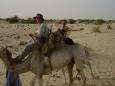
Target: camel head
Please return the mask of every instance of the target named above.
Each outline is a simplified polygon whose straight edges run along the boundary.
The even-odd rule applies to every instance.
[[[55,38],[56,42],[60,42],[63,41],[63,37],[62,33],[60,29],[58,29],[55,33]]]
[[[0,49],[0,59],[3,59],[7,57],[6,50],[7,49],[3,47],[1,48]]]
[[[64,43],[64,38],[62,34],[60,29],[58,29],[55,33],[55,46],[59,47],[63,45]]]
[[[0,59],[4,60],[2,61],[7,61],[8,64],[10,64],[11,60],[11,56],[12,56],[11,52],[6,48],[8,47],[4,47],[0,48]]]

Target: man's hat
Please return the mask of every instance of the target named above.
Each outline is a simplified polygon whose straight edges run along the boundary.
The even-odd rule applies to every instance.
[[[43,15],[41,14],[36,14],[36,16],[32,18],[35,19],[37,18],[35,17],[38,17],[44,20]]]

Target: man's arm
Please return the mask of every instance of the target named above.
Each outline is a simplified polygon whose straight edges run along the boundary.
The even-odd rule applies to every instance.
[[[35,39],[39,37],[38,34],[39,33],[32,33],[34,34],[30,33],[29,35],[33,40],[37,40]]]
[[[34,34],[30,33],[29,36],[37,36],[37,33],[32,33]]]
[[[70,29],[65,30],[66,32],[71,31],[81,31],[85,29],[83,28],[77,29],[73,29],[69,28]]]

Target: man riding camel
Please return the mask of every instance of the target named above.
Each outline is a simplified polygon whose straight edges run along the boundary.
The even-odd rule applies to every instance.
[[[33,17],[36,21],[39,26],[36,32],[32,34],[31,32],[29,35],[30,36],[34,39],[35,37],[36,39],[36,41],[35,42],[30,44],[28,42],[28,44],[22,53],[15,58],[15,61],[19,62],[24,60],[27,55],[31,54],[34,48],[38,48],[42,46],[48,39],[49,31],[50,33],[48,25],[44,22],[44,19],[42,14],[38,14],[34,17]]]
[[[64,38],[64,43],[66,44],[70,44],[68,45],[74,44],[74,42],[71,38],[67,37],[67,33],[70,31],[80,31],[84,30],[84,28],[76,29],[72,29],[67,26],[67,20],[61,20],[61,28],[60,26],[61,32]]]

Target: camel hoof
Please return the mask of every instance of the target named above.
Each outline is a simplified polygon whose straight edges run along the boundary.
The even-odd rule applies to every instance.
[[[68,83],[65,83],[61,86],[68,86]]]
[[[100,78],[99,74],[98,76],[93,76],[93,79],[100,79]]]
[[[81,78],[80,77],[76,77],[78,81],[79,80],[80,82]]]

